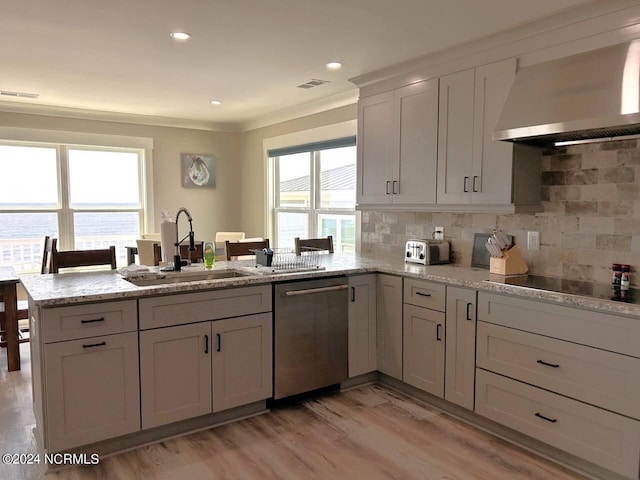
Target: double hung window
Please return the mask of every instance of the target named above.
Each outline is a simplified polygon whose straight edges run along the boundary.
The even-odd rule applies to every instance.
[[[274,179],[273,219],[272,217],[274,244],[278,247],[293,247],[295,237],[310,238],[333,236],[335,252],[348,252],[355,251],[355,205],[356,179],[356,154],[355,137],[347,137],[335,140],[272,150],[268,152]]]
[[[37,272],[40,268],[44,235],[58,238],[59,249],[91,249],[116,245],[119,265],[125,265],[125,246],[134,245],[143,225],[143,169],[144,149],[72,146],[68,145],[0,142],[0,253],[0,265],[12,265],[18,272]]]

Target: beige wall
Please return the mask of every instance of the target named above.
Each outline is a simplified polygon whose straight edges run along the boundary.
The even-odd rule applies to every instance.
[[[240,134],[132,124],[0,112],[0,127],[12,127],[152,138],[154,143],[153,158],[153,196],[155,228],[158,232],[161,210],[168,210],[174,214],[180,206],[185,206],[192,212],[195,235],[200,240],[214,239],[216,230],[235,230],[241,228],[239,209],[241,203],[239,143]],[[213,153],[215,160],[216,187],[212,189],[186,189],[181,186],[180,165],[180,155],[182,153]]]
[[[241,209],[241,226],[248,236],[268,236],[265,229],[266,169],[266,160],[263,148],[263,143],[265,139],[348,121],[357,119],[357,105],[353,104],[324,112],[269,126],[249,131],[242,134],[240,144],[240,155],[242,159],[242,178],[240,183],[242,204]]]

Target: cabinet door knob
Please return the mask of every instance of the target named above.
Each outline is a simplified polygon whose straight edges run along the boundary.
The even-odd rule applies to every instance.
[[[473,304],[471,303],[467,303],[466,312],[466,320],[470,321],[472,320],[470,312],[470,308],[471,308]]]
[[[467,176],[465,176],[463,182],[463,191],[466,193],[468,193],[468,189],[467,184],[469,177]]]
[[[204,353],[207,354],[209,353],[209,335],[205,335],[204,337],[205,341],[205,348]]]
[[[479,177],[477,176],[473,176],[473,181],[472,188],[473,192],[478,192],[477,187],[477,181]]]
[[[436,329],[436,339],[437,341],[441,341],[442,340],[441,335],[441,330],[442,326],[441,324],[437,324]]]
[[[216,334],[217,340],[217,352],[220,352],[221,350],[221,336],[220,334]]]
[[[386,194],[389,195],[390,193],[390,183],[391,183],[390,181],[386,181]]]
[[[355,287],[351,287],[351,302],[355,302],[355,295],[356,297]]]
[[[398,194],[398,191],[396,189],[396,185],[398,182],[394,180],[392,183],[392,193],[394,194]]]

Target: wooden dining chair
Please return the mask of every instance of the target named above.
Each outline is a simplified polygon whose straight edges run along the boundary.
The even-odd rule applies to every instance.
[[[109,265],[112,270],[116,269],[116,260],[115,245],[104,249],[61,251],[57,251],[57,239],[53,237],[51,247],[51,256],[50,273],[58,273],[61,268]]]
[[[301,239],[298,237],[295,238],[295,250],[297,255],[301,255],[301,253],[307,249],[318,251],[328,251],[328,253],[334,253],[333,239],[331,235],[330,235],[325,238]]]
[[[265,248],[269,248],[269,239],[262,240],[241,241],[233,242],[227,240],[225,243],[226,257],[227,261],[243,256],[255,255],[254,250],[260,250]]]
[[[200,262],[204,262],[203,253],[203,241],[196,241],[195,244],[196,251],[191,253],[191,259],[192,263]],[[162,259],[162,252],[160,244],[154,242],[153,247],[154,265],[157,266]],[[180,255],[183,260],[189,258],[188,244],[180,244]]]
[[[19,338],[19,343],[24,343],[29,341],[29,313],[27,300],[18,300],[17,305],[18,334]],[[44,239],[43,253],[41,265],[41,274],[49,273],[51,258],[52,240],[49,236],[45,236]],[[6,319],[4,313],[4,304],[0,293],[0,347],[6,347]]]

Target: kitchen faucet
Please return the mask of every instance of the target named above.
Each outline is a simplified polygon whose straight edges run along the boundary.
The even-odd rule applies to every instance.
[[[176,214],[176,240],[175,244],[176,250],[174,257],[174,271],[180,271],[182,266],[186,266],[191,260],[191,252],[195,252],[195,245],[191,214],[189,212],[185,207],[181,207]],[[179,240],[178,229],[178,220],[181,213],[185,213],[189,223],[189,233],[181,240]],[[182,260],[180,252],[180,244],[189,236],[188,262]]]

